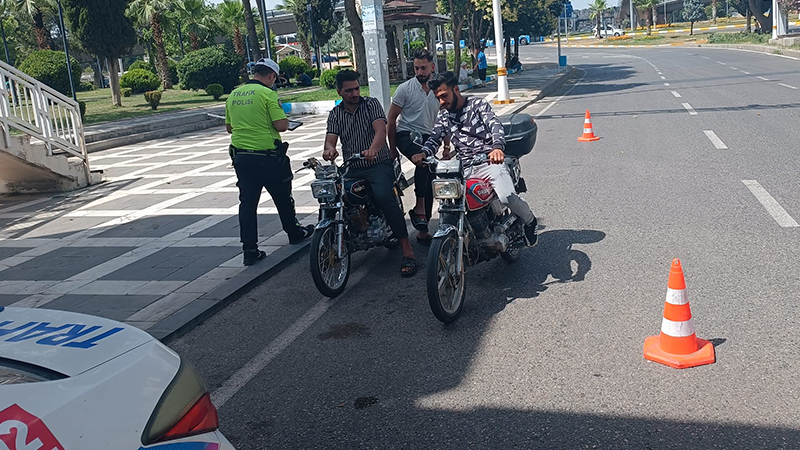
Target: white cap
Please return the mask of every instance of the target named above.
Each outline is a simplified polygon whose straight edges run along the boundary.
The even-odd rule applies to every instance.
[[[255,66],[265,66],[269,68],[275,72],[277,74],[281,73],[280,72],[280,68],[278,64],[274,61],[272,59],[266,58],[260,58],[255,64]]]

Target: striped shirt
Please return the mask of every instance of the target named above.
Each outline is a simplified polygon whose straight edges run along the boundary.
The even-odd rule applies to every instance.
[[[346,160],[354,155],[359,154],[369,149],[375,136],[375,132],[372,125],[377,120],[387,121],[383,108],[377,99],[369,97],[361,97],[355,112],[351,113],[346,110],[343,102],[333,108],[329,114],[327,122],[327,133],[340,137],[343,156]],[[353,164],[352,168],[364,168],[383,161],[390,159],[389,145],[384,138],[384,142],[378,153],[377,159],[373,162],[363,161],[358,161]]]
[[[445,109],[440,110],[432,133],[423,148],[428,155],[435,155],[443,138],[448,134],[459,158],[463,160],[470,160],[478,154],[488,154],[494,149],[505,150],[505,143],[504,128],[491,106],[485,99],[477,97],[466,97],[466,103],[462,109],[453,113]]]

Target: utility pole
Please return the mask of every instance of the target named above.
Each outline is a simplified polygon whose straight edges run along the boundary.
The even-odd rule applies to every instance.
[[[261,4],[261,8],[264,13],[262,16],[262,20],[265,33],[265,49],[267,58],[272,59],[271,50],[271,39],[268,21],[267,15],[267,11],[265,3],[265,0],[259,0]]]
[[[362,7],[361,14],[366,53],[367,74],[371,97],[376,97],[386,111],[388,111],[391,102],[388,66],[388,54],[386,46],[386,37],[384,25],[383,0],[362,0]]]
[[[503,29],[501,11],[500,0],[493,0],[493,14],[496,49],[498,97],[494,102],[496,104],[502,104],[513,103],[513,100],[509,98],[509,92],[507,76],[507,70],[505,64],[505,53],[502,48],[503,38]],[[455,47],[458,48],[458,42]]]
[[[634,17],[633,0],[629,0],[630,14],[630,22],[631,30],[632,34],[635,30],[634,19]]]
[[[60,30],[62,35],[66,58],[66,66],[73,100],[77,102],[77,99],[72,75],[72,71],[70,65],[70,61],[69,50],[66,33],[63,17],[63,13],[61,1],[57,0],[59,18]]]

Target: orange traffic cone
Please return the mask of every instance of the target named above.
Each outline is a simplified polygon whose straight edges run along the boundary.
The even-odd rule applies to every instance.
[[[578,137],[578,141],[583,142],[587,142],[599,140],[600,138],[594,135],[592,126],[591,122],[591,118],[589,110],[587,108],[585,115],[585,120],[584,129],[582,137]]]
[[[685,368],[714,363],[715,355],[713,343],[696,337],[689,303],[687,298],[685,281],[680,261],[677,257],[672,261],[660,335],[652,336],[645,339],[644,346],[644,357],[649,360],[661,363],[674,368]]]

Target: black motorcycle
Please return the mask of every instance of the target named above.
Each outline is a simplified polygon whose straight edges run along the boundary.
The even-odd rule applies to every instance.
[[[351,253],[379,246],[394,248],[400,245],[393,235],[382,210],[374,203],[370,184],[366,180],[348,178],[348,171],[353,162],[365,159],[357,154],[345,161],[340,167],[334,163],[324,165],[314,158],[310,158],[303,164],[303,168],[314,170],[316,178],[311,184],[312,195],[320,202],[319,222],[310,242],[310,267],[313,281],[320,292],[325,296],[334,297],[342,293],[346,286],[351,270]],[[407,184],[397,161],[395,161],[395,172],[394,195],[402,211],[402,190]]]

